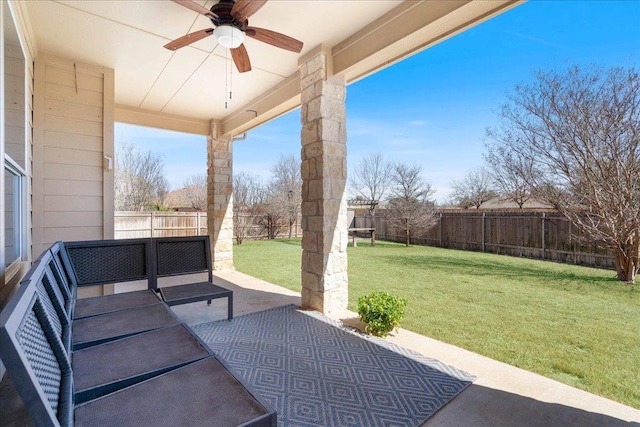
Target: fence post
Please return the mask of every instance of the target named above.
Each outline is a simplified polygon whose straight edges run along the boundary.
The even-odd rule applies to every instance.
[[[197,228],[196,232],[196,236],[199,236],[200,234],[200,212],[196,212],[196,228]]]
[[[150,217],[150,230],[151,236],[149,237],[153,238],[154,236],[154,213],[152,210]]]
[[[485,230],[486,218],[486,214],[487,213],[483,212],[482,217],[482,252],[485,252],[486,245],[485,240]]]
[[[439,213],[439,245],[441,248],[443,244],[442,237],[442,223],[443,217],[442,213]]]
[[[546,258],[545,253],[546,249],[545,240],[545,221],[546,213],[543,212],[542,215],[542,258],[543,260]]]

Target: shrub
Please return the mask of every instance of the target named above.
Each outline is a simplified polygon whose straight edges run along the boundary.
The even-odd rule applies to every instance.
[[[398,326],[404,315],[404,310],[406,306],[407,300],[390,294],[386,292],[372,292],[367,296],[363,296],[358,299],[358,313],[362,321],[366,323],[365,332],[380,337],[386,337],[394,328]]]

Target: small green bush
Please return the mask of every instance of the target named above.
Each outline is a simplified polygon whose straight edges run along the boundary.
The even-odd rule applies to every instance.
[[[407,300],[390,294],[386,292],[373,292],[366,296],[361,296],[358,300],[358,313],[362,321],[366,323],[365,332],[377,336],[384,338],[396,327],[398,326],[404,315],[404,310],[407,304]]]

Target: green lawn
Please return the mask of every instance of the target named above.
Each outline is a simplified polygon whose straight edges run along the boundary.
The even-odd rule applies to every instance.
[[[640,409],[640,289],[616,281],[610,271],[496,255],[419,246],[405,247],[396,243],[380,242],[374,247],[364,244],[348,249],[349,265],[349,308],[355,312],[358,297],[373,291],[388,291],[406,298],[409,302],[402,327],[455,345],[635,407]],[[299,240],[277,240],[273,241],[247,241],[235,248],[235,266],[240,271],[300,292],[301,249]]]

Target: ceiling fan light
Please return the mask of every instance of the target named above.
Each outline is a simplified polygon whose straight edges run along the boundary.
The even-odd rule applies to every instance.
[[[215,28],[214,33],[218,43],[224,47],[229,48],[237,48],[243,43],[244,39],[244,33],[236,27],[228,25],[221,25]]]

